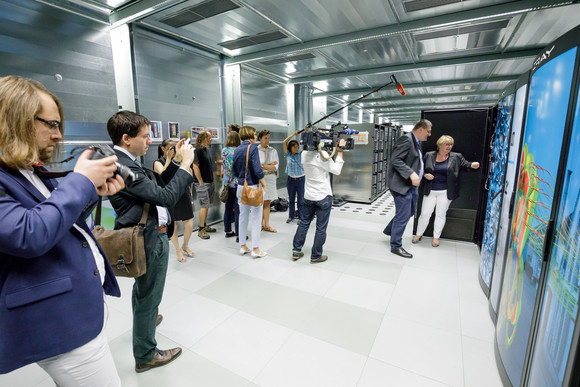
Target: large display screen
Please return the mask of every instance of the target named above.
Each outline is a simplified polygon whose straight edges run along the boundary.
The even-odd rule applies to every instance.
[[[488,188],[488,197],[484,230],[483,240],[481,248],[480,275],[485,285],[489,289],[492,277],[493,261],[495,254],[496,240],[500,214],[500,210],[503,197],[502,195],[504,186],[507,158],[508,160],[509,141],[512,118],[514,95],[510,94],[500,100],[498,107],[492,154],[492,160],[487,188]]]
[[[562,386],[567,362],[571,347],[573,333],[577,319],[578,311],[580,276],[580,159],[575,153],[580,147],[580,100],[579,98],[576,107],[568,157],[564,176],[563,187],[558,214],[556,221],[547,280],[543,300],[537,336],[530,369],[529,386]]]
[[[509,221],[511,219],[510,206],[510,202],[515,189],[518,158],[519,154],[523,119],[528,85],[526,84],[518,88],[516,92],[513,120],[511,130],[509,152],[506,170],[501,212],[496,243],[496,248],[493,266],[492,282],[489,294],[490,303],[494,312],[497,313],[501,284],[501,275],[503,271],[506,245],[508,241]]]
[[[531,78],[523,145],[520,160],[517,189],[502,291],[501,302],[496,330],[496,337],[500,356],[505,370],[512,385],[520,385],[538,287],[538,281],[541,277],[542,255],[546,229],[550,216],[564,132],[576,54],[576,47],[555,57],[537,70]]]

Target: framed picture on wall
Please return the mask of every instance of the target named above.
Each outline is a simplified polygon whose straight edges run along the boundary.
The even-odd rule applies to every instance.
[[[169,136],[169,138],[175,139],[179,140],[180,136],[179,122],[168,122]]]
[[[199,134],[200,133],[206,129],[203,127],[191,127],[190,132],[190,136],[191,140],[190,141],[191,144],[195,144],[197,137]]]
[[[160,121],[151,121],[150,128],[150,135],[152,142],[161,142],[162,140],[162,122]]]
[[[217,128],[211,128],[209,127],[205,129],[210,132],[212,140],[213,139],[218,140],[219,138],[219,129]]]

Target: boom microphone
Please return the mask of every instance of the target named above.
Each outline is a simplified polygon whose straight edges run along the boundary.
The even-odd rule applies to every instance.
[[[398,90],[401,95],[405,95],[406,93],[401,83],[399,83],[394,75],[391,75],[390,77],[391,81],[395,83],[395,86],[397,90]]]

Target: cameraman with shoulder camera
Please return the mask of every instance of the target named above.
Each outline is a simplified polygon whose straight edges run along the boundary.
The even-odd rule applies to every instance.
[[[293,249],[292,256],[295,261],[301,258],[305,255],[301,250],[304,245],[307,233],[314,216],[316,214],[316,231],[311,252],[311,263],[325,262],[329,257],[322,254],[324,245],[326,238],[326,232],[333,203],[332,190],[330,182],[330,173],[337,175],[340,174],[344,162],[343,157],[343,151],[341,147],[346,144],[342,138],[339,144],[336,148],[337,154],[335,161],[323,150],[303,150],[302,155],[302,163],[304,167],[305,175],[304,209],[303,216],[299,221],[297,230],[293,240]]]
[[[128,167],[137,176],[130,187],[110,197],[110,201],[117,214],[115,229],[138,225],[145,204],[150,203],[149,211],[144,232],[147,270],[145,274],[135,279],[132,297],[133,319],[133,352],[136,372],[143,372],[155,367],[166,365],[181,354],[181,348],[158,350],[155,338],[156,325],[162,320],[157,310],[163,294],[168,263],[169,249],[169,239],[173,233],[174,223],[169,214],[168,208],[173,208],[193,179],[190,166],[194,159],[193,147],[187,143],[179,143],[176,152],[176,158],[181,159],[181,166],[170,164],[171,168],[177,169],[169,183],[165,186],[160,176],[142,167],[136,157],[145,155],[151,142],[149,127],[150,121],[144,116],[126,110],[115,113],[108,121],[107,129],[120,163]]]
[[[37,81],[13,76],[0,77],[0,375],[35,362],[60,386],[83,385],[116,387],[121,385],[104,331],[107,312],[104,295],[120,296],[120,290],[110,265],[85,222],[98,200],[98,195],[113,195],[125,186],[120,174],[114,177],[116,156],[106,157],[95,160],[88,159],[92,151],[86,150],[80,155],[72,171],[58,183],[41,165],[51,160],[63,137],[63,108],[58,98]]]

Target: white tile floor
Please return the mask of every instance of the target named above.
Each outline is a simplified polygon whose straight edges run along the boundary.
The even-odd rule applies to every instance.
[[[217,225],[218,232],[206,241],[193,236],[190,246],[197,256],[184,264],[177,263],[175,251],[171,253],[165,293],[160,309],[165,318],[156,333],[160,348],[183,346],[184,354],[172,364],[140,374],[135,374],[131,348],[131,312],[130,299],[132,280],[121,278],[122,295],[120,299],[107,298],[110,314],[106,331],[124,387],[237,386],[330,386],[426,386],[501,386],[493,352],[494,327],[489,316],[486,299],[478,284],[479,251],[475,245],[444,240],[437,249],[430,247],[430,237],[417,245],[410,245],[411,227],[406,230],[403,246],[415,255],[411,261],[390,254],[388,238],[381,231],[394,213],[387,194],[372,205],[350,204],[332,210],[325,251],[329,258],[327,262],[314,265],[309,263],[309,249],[314,234],[311,226],[304,259],[293,262],[289,254],[296,223],[285,224],[286,214],[273,213],[271,223],[279,233],[262,233],[261,248],[269,252],[266,258],[256,259],[239,255],[234,239],[224,239],[222,223]],[[31,365],[0,377],[0,386],[55,386],[49,377],[36,365]]]

